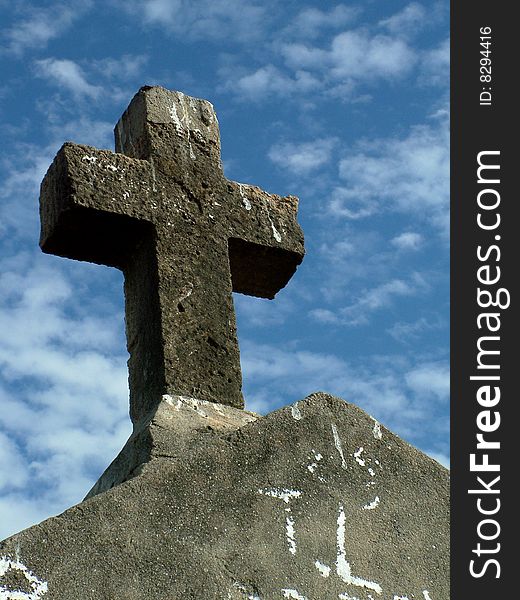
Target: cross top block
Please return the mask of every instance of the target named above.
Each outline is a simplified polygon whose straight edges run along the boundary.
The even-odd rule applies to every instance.
[[[271,299],[287,283],[304,257],[303,234],[296,220],[298,201],[294,196],[282,197],[267,193],[256,187],[227,180],[222,172],[218,121],[211,103],[159,87],[143,87],[137,93],[115,128],[116,153],[66,142],[58,152],[43,181],[40,194],[41,248],[46,253],[116,267],[124,272],[126,336],[129,354],[130,414],[134,425],[143,419],[157,406],[163,394],[185,395],[242,408],[241,374],[232,291]]]

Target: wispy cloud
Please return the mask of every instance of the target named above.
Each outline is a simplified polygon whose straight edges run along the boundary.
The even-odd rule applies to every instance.
[[[272,64],[268,64],[253,71],[237,75],[234,68],[221,69],[221,74],[226,82],[220,86],[221,90],[233,92],[242,98],[261,103],[266,97],[294,95],[314,90],[320,87],[320,80],[305,70],[298,71],[293,74],[288,74]]]
[[[48,80],[56,85],[63,87],[70,92],[77,98],[86,98],[97,99],[104,89],[100,86],[89,83],[83,70],[76,62],[68,59],[62,59],[48,58],[36,61],[36,73],[38,76]]]
[[[91,482],[107,465],[124,442],[131,428],[127,413],[127,376],[125,356],[121,354],[123,319],[101,314],[100,307],[78,306],[73,295],[79,283],[70,279],[57,264],[53,267],[39,257],[23,254],[4,259],[0,262],[0,330],[10,332],[0,338],[0,369],[3,377],[0,386],[0,401],[2,408],[0,415],[0,452],[10,460],[9,479],[0,482],[1,501],[0,508],[1,537],[36,520],[79,501],[89,488]],[[26,481],[31,481],[32,496],[39,497],[27,514],[20,515],[16,498],[23,495],[27,498]],[[83,268],[80,286],[103,277],[90,278]],[[19,515],[10,519],[12,510]]]
[[[414,232],[405,232],[391,239],[391,244],[397,248],[401,250],[415,250],[419,249],[423,242],[423,237],[420,233]]]
[[[328,208],[332,214],[349,219],[363,218],[379,212],[397,211],[404,212],[411,211],[432,223],[445,234],[448,228],[449,176],[449,133],[447,120],[442,119],[438,124],[414,126],[405,138],[390,138],[360,142],[357,149],[346,154],[339,163],[339,172],[346,185],[339,186],[335,189]]]
[[[403,8],[402,10],[388,18],[381,20],[379,25],[395,35],[403,35],[416,34],[425,26],[428,21],[428,12],[424,6],[416,2],[412,2]]]
[[[406,344],[416,342],[426,333],[442,329],[448,324],[436,314],[425,316],[411,322],[403,321],[399,321],[393,324],[387,331],[396,341]]]
[[[425,282],[419,274],[415,274],[409,281],[398,279],[393,279],[363,291],[351,304],[335,310],[319,308],[311,310],[310,315],[319,322],[339,325],[354,326],[367,325],[373,312],[378,311],[391,305],[397,298],[416,295],[425,289]]]
[[[450,377],[449,366],[444,363],[429,363],[421,365],[413,369],[406,373],[405,378],[406,383],[413,392],[420,396],[428,398],[434,398],[445,403],[449,399],[450,381]]]
[[[191,2],[187,0],[131,0],[120,4],[132,15],[139,16],[140,21],[146,25],[158,25],[175,35],[182,35],[191,39],[203,39],[244,41],[258,38],[264,30],[265,22],[270,17],[262,3],[253,1],[229,0],[203,0],[196,2]]]
[[[10,51],[20,54],[27,49],[45,47],[49,41],[58,37],[63,33],[92,6],[91,0],[79,0],[71,4],[60,2],[48,7],[42,8],[34,6],[30,6],[25,9],[25,16],[15,23],[5,31],[3,36],[6,41],[6,48]]]
[[[450,43],[448,38],[436,47],[425,52],[421,58],[421,64],[420,83],[428,85],[433,85],[446,87],[449,85],[450,71]]]
[[[295,16],[291,23],[284,31],[284,36],[289,35],[300,38],[307,39],[311,39],[316,37],[327,29],[338,29],[353,21],[359,13],[359,9],[341,4],[340,4],[327,11],[318,9],[313,7],[304,9]]]
[[[275,144],[269,150],[268,155],[271,161],[281,168],[285,169],[294,174],[299,175],[308,174],[323,166],[330,161],[333,150],[338,141],[337,138],[320,138],[310,142],[295,143],[289,142],[283,142]]]

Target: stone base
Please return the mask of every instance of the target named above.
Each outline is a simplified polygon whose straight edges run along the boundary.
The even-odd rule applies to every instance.
[[[357,407],[331,395],[318,393],[263,417],[229,407],[182,397],[165,397],[153,417],[138,426],[124,448],[90,492],[85,501],[0,543],[0,596],[8,599],[49,600],[225,599],[376,600],[449,600],[449,474],[441,465],[398,438]]]

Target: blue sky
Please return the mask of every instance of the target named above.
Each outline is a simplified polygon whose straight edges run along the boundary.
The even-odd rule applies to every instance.
[[[39,249],[38,188],[53,157],[65,139],[113,150],[112,128],[141,85],[159,85],[212,101],[219,117],[225,175],[232,180],[255,184],[271,192],[300,197],[299,218],[305,233],[307,256],[288,286],[272,301],[234,295],[247,408],[263,414],[321,389],[357,404],[413,444],[447,465],[449,453],[449,84],[449,3],[367,0],[351,3],[233,0],[128,0],[37,2],[0,0],[1,30],[0,128],[2,143],[0,165],[0,539],[77,503],[120,449],[129,435],[128,400],[122,274],[113,269],[43,255]]]

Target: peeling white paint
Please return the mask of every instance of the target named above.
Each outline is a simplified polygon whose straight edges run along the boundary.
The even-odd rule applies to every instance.
[[[424,600],[432,600],[430,596],[428,591],[427,590],[423,590],[423,592]]]
[[[321,453],[316,453],[313,449],[314,459],[315,457],[315,462],[310,463],[307,467],[308,470],[312,473],[314,473],[317,467],[319,462],[323,457]]]
[[[183,124],[177,113],[177,108],[174,102],[171,106],[168,110],[171,118],[178,132],[182,132],[183,128]]]
[[[106,169],[109,170],[113,171],[111,172],[116,172],[118,169],[118,167],[111,165],[106,165]]]
[[[286,535],[289,548],[289,552],[296,555],[296,542],[295,538],[294,519],[288,515],[286,518]]]
[[[277,488],[266,488],[264,489],[259,489],[258,493],[280,499],[288,504],[291,499],[295,498],[299,498],[301,495],[301,491],[296,490],[292,490],[285,488],[281,489]]]
[[[25,565],[21,563],[19,559],[14,560],[3,555],[0,559],[0,600],[38,600],[44,596],[48,590],[48,586],[47,582],[39,579]],[[5,574],[12,570],[18,571],[24,576],[33,592],[12,591],[2,584],[1,579]]]
[[[291,406],[291,411],[292,417],[296,420],[300,420],[302,419],[302,415],[301,412],[298,407],[298,403],[296,402],[295,404]]]
[[[274,224],[270,218],[271,222],[271,225],[273,233],[273,237],[277,240],[276,241],[280,242],[282,241],[282,237],[281,235],[275,227]]]
[[[172,396],[166,394],[162,396],[162,399],[172,406],[174,409],[179,410],[185,406],[186,407],[194,411],[202,417],[207,418],[208,414],[203,410],[202,410],[201,406],[206,406],[213,409],[214,403],[185,396],[177,396],[175,400]]]
[[[372,510],[376,508],[380,504],[380,500],[379,496],[376,496],[374,500],[371,502],[363,506],[363,510]]]
[[[373,477],[375,476],[375,472],[372,468],[368,468],[368,471],[372,478]]]
[[[241,194],[243,204],[247,211],[251,210],[252,206],[250,200],[249,200],[244,192],[243,188],[243,184],[239,183],[238,184],[239,190],[240,196]]]
[[[358,450],[353,453],[353,456],[358,464],[361,466],[365,466],[365,460],[361,458],[361,454],[363,453],[364,449],[363,447],[359,447]]]
[[[152,180],[152,189],[155,193],[157,191],[156,182],[156,173],[155,168],[154,161],[152,156],[151,155],[149,161],[151,166]]]
[[[182,110],[182,115],[178,114],[175,102],[174,102],[169,109],[169,113],[172,120],[178,133],[181,134],[185,131],[187,135],[187,139],[190,157],[194,160],[197,158],[193,151],[190,136],[190,119],[189,110],[186,104],[186,96],[181,92],[177,92],[177,96]],[[190,97],[190,104],[192,102]]]
[[[400,596],[394,595],[393,600],[408,600],[410,599],[406,596]]]
[[[85,160],[91,163],[95,163],[97,161],[97,157],[86,155],[85,154],[82,158],[82,161],[86,161]]]
[[[321,576],[325,578],[329,577],[331,569],[330,567],[324,564],[317,560],[316,560],[314,564],[320,573]]]
[[[382,434],[381,425],[377,420],[373,419],[374,420],[373,435],[374,438],[380,440],[382,439]]]
[[[344,455],[342,447],[341,442],[336,425],[334,424],[331,425],[334,439],[334,443],[337,450],[341,458],[341,465],[343,469],[347,470],[347,466]]]
[[[338,598],[341,600],[359,600],[359,598],[355,596],[351,596],[346,593],[341,593],[343,594],[339,594]]]
[[[345,529],[346,517],[342,504],[339,507],[339,515],[337,521],[337,550],[336,571],[339,576],[346,584],[368,589],[374,591],[378,594],[382,594],[382,588],[378,583],[369,581],[359,577],[352,575],[350,563],[346,560],[345,541]]]
[[[294,589],[283,589],[280,591],[282,591],[284,598],[290,598],[294,600],[307,600],[306,596],[300,595],[298,591]]]

